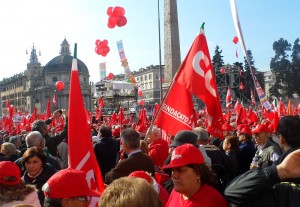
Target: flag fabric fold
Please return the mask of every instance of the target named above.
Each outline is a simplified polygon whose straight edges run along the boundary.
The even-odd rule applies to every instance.
[[[87,182],[90,188],[94,190],[97,190],[102,193],[104,189],[104,185],[101,174],[94,152],[91,138],[90,131],[87,121],[86,112],[83,101],[80,84],[78,72],[77,59],[77,44],[75,44],[73,61],[72,62],[72,68],[70,82],[69,110],[68,129],[69,158],[69,167],[73,169],[81,170],[86,172],[86,176]],[[90,206],[95,206],[98,199],[92,199]]]
[[[229,86],[228,86],[226,98],[226,108],[229,108],[227,109],[231,108],[232,104],[232,96],[231,91]]]

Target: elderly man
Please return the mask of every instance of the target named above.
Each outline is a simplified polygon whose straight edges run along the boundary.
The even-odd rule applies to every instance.
[[[28,133],[26,137],[25,138],[27,149],[33,147],[38,147],[44,150],[45,150],[45,144],[46,144],[45,140],[40,132],[36,131],[31,131],[33,132]],[[46,162],[53,166],[56,170],[60,170],[61,168],[58,161],[52,157],[52,156],[45,152],[47,155],[47,160]],[[24,171],[23,166],[21,163],[21,161],[22,157],[18,159],[14,162],[20,167],[21,171]]]
[[[146,172],[150,173],[153,177],[155,173],[155,168],[152,159],[147,155],[143,153],[142,152],[140,148],[140,136],[138,132],[133,129],[129,128],[124,130],[121,133],[121,137],[122,147],[124,151],[128,156],[128,158],[120,161],[118,163],[111,171],[106,174],[105,179],[105,183],[110,184],[112,181],[121,177],[127,176],[132,172],[140,170],[148,171]]]
[[[150,132],[150,127],[148,130],[147,135],[147,141],[149,144],[149,150],[148,155],[150,156],[154,163],[156,170],[156,171],[160,171],[159,168],[163,166],[165,161],[168,156],[169,152],[169,148],[168,143],[164,140],[160,139],[162,138],[161,134],[161,130],[155,126],[154,125],[152,129]]]
[[[270,131],[268,127],[264,124],[258,124],[252,131],[253,136],[255,141],[257,145],[257,149],[255,153],[255,155],[251,164],[250,165],[250,169],[263,168],[269,166],[270,166],[275,162],[277,161],[281,154],[280,150],[275,144],[271,142],[269,137]]]

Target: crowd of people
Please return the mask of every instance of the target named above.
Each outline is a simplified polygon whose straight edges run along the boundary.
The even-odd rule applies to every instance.
[[[209,207],[236,206],[298,206],[300,195],[300,134],[300,116],[285,116],[280,119],[276,132],[269,128],[267,120],[263,119],[256,125],[227,123],[224,127],[224,139],[212,136],[205,128],[200,119],[193,131],[183,130],[179,131],[175,136],[163,136],[162,130],[156,126],[136,126],[137,123],[114,126],[99,122],[91,124],[91,134],[90,138],[105,187],[103,193],[91,190],[86,180],[86,173],[82,171],[68,168],[68,123],[67,113],[57,110],[48,120],[37,120],[32,123],[30,131],[23,131],[19,134],[11,136],[6,131],[0,131],[0,206],[24,206],[65,207],[69,206],[76,207],[87,206],[92,202],[100,207],[114,207],[141,206],[150,207],[205,206]],[[60,116],[64,116],[66,122],[61,130],[53,130],[49,127],[52,121]],[[95,203],[93,198],[97,198]]]

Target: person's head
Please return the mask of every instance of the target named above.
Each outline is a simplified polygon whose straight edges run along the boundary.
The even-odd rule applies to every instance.
[[[42,189],[44,191],[45,197],[44,207],[84,207],[88,205],[90,201],[91,197],[98,197],[101,195],[95,191],[90,189],[87,182],[86,177],[86,172],[73,169],[63,169],[54,174],[43,186]]]
[[[171,163],[163,167],[163,169],[172,169],[172,178],[174,185],[174,190],[182,194],[187,197],[189,197],[199,189],[202,185],[207,184],[212,185],[214,180],[212,173],[205,163],[202,154],[200,150],[194,146],[190,144],[185,144],[175,148],[172,153],[171,158]]]
[[[48,132],[48,128],[46,124],[43,120],[36,120],[32,123],[31,127],[31,131],[39,131],[42,135],[42,136],[46,137],[44,136],[48,136],[49,130]]]
[[[104,124],[100,126],[98,131],[98,135],[100,138],[105,137],[112,137],[112,130],[110,126],[106,125],[104,125]]]
[[[34,147],[39,147],[43,149],[45,148],[45,144],[46,144],[45,140],[41,133],[38,131],[31,131],[33,132],[29,132],[25,138],[25,143],[26,141],[27,148]]]
[[[111,206],[118,207],[130,207],[134,206],[153,207],[161,207],[162,205],[158,194],[150,184],[145,180],[141,178],[127,177],[123,177],[118,179],[117,179],[110,184],[104,191],[99,201],[99,207],[107,207]]]
[[[13,162],[7,161],[1,161],[0,164],[0,206],[2,206],[2,204],[7,203],[18,200],[19,201],[24,200],[24,199],[27,195],[35,190],[34,186],[30,185],[25,185],[23,181],[21,179],[21,172],[17,164]]]
[[[121,136],[122,146],[126,153],[128,153],[130,151],[135,150],[140,148],[140,136],[138,132],[133,129],[129,128],[127,129],[126,129],[121,132]]]
[[[205,128],[199,127],[197,127],[193,129],[193,132],[197,134],[197,144],[201,145],[205,145],[209,144],[209,135],[207,131],[208,130],[203,129]]]
[[[175,136],[171,144],[170,145],[171,148],[175,148],[184,144],[188,143],[194,145],[196,145],[197,139],[197,134],[194,133],[194,132],[187,130],[180,130]]]
[[[1,147],[1,151],[0,151],[3,155],[8,157],[14,155],[16,155],[20,152],[15,148],[17,147],[13,144],[8,142],[6,142],[2,144]]]
[[[277,134],[278,134],[280,142],[280,146],[283,150],[287,150],[289,148],[300,147],[300,138],[299,140],[300,134],[300,119],[298,115],[294,116],[285,116],[280,119],[277,130]]]
[[[44,150],[38,147],[30,147],[32,148],[28,148],[24,153],[22,157],[22,161],[21,161],[23,166],[29,175],[33,177],[40,173],[46,164],[47,158],[45,154]]]
[[[153,126],[151,131],[150,132],[150,127],[148,130],[146,134],[148,135],[147,140],[145,140],[149,143],[152,143],[157,140],[160,139],[161,139],[162,135],[161,137],[161,128],[160,130],[157,126]]]
[[[251,130],[249,126],[243,126],[239,131],[238,138],[239,136],[239,141],[242,142],[248,141],[252,140],[252,134]]]
[[[237,136],[229,135],[231,136],[226,136],[223,142],[223,147],[224,151],[234,151],[238,149],[239,147],[239,140]]]
[[[13,136],[9,138],[9,142],[13,144],[17,147],[21,146],[22,143],[20,142],[22,141],[20,136],[16,135],[17,136]]]
[[[268,127],[264,124],[258,124],[252,131],[253,137],[257,145],[262,146],[269,140],[269,135],[270,131]]]
[[[149,150],[148,143],[144,140],[140,140],[140,147],[143,153],[148,154]]]

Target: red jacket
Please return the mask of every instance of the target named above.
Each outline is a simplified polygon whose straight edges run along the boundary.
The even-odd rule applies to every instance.
[[[159,139],[149,145],[149,150],[148,154],[151,158],[153,160],[154,164],[156,167],[158,166],[162,167],[163,166],[165,161],[168,156],[169,152],[169,148],[168,144],[165,140]]]

